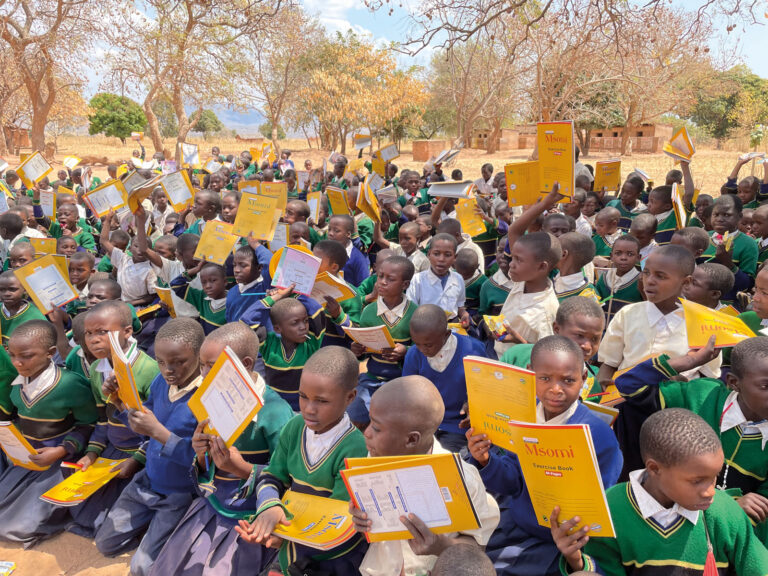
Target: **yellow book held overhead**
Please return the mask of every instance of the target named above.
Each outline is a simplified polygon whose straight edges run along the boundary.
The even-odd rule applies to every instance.
[[[43,471],[50,467],[42,467],[35,464],[28,457],[38,454],[37,452],[11,421],[0,421],[0,446],[10,461],[15,465],[32,470]]]
[[[456,205],[456,216],[460,223],[463,233],[467,233],[472,237],[478,236],[486,232],[486,227],[482,217],[477,212],[478,207],[475,199],[459,199]]]
[[[321,550],[329,550],[347,541],[356,534],[348,502],[287,490],[283,496],[282,502],[290,522],[289,526],[279,525],[274,529],[274,534],[286,540]]]
[[[470,422],[477,434],[486,434],[492,443],[506,449],[510,448],[511,433],[509,425],[510,420],[529,422],[536,422],[536,399],[535,376],[533,372],[503,363],[476,356],[466,356],[464,360],[464,366]]]
[[[595,165],[595,169],[593,190],[601,190],[604,188],[609,191],[614,191],[618,190],[621,184],[621,159],[609,159],[611,160],[597,161]]]
[[[512,207],[530,205],[536,203],[541,196],[542,189],[540,184],[539,161],[529,161],[527,162],[519,162],[505,165],[505,177],[508,199],[508,205]]]
[[[562,121],[558,122],[543,122],[537,124],[537,136],[540,176],[540,184],[543,191],[549,193],[552,189],[555,182],[559,183],[561,194],[567,197],[572,197],[575,186],[575,171],[574,138],[573,121]]]
[[[239,240],[239,236],[235,235],[232,231],[234,225],[224,222],[211,220],[205,226],[201,235],[194,258],[208,261],[223,266]]]
[[[239,180],[237,186],[238,184],[238,191],[243,193],[247,192],[257,194],[259,193],[260,189],[261,182],[257,180]]]
[[[551,513],[557,505],[561,508],[560,517],[562,521],[579,516],[581,520],[574,531],[588,525],[590,537],[611,537],[615,535],[611,516],[608,507],[597,458],[588,425],[553,425],[513,422],[509,424],[511,429],[511,445],[509,449],[517,455],[529,494],[539,525],[549,529]]]
[[[689,300],[681,299],[684,314],[689,348],[701,348],[706,346],[710,337],[715,335],[715,348],[731,347],[756,335],[740,318],[715,310]]]
[[[256,239],[262,241],[271,241],[275,231],[275,213],[279,201],[277,197],[269,196],[247,192],[243,192],[232,229],[233,234],[242,237],[247,237],[251,231]]]
[[[102,217],[111,211],[116,211],[127,205],[127,194],[122,181],[115,179],[105,183],[84,195],[84,199],[91,209],[97,216]]]
[[[248,371],[231,348],[227,346],[212,367],[197,390],[188,401],[189,408],[200,423],[207,418],[209,421],[205,428],[205,433],[219,435],[228,447],[232,445],[252,421],[263,406],[264,387],[256,384]]]
[[[118,467],[125,459],[115,460],[98,457],[86,470],[79,470],[74,473],[41,495],[40,499],[59,506],[69,507],[81,504],[117,476],[120,471]]]
[[[373,156],[382,160],[385,162],[389,162],[399,157],[400,154],[395,143],[390,143],[375,152]]]
[[[78,294],[70,282],[68,276],[62,269],[61,265],[54,256],[49,254],[15,270],[14,273],[27,293],[41,312],[46,314],[59,307],[63,306],[77,298]]]
[[[70,170],[73,170],[82,160],[81,158],[74,156],[66,156],[61,163]]]
[[[200,166],[199,149],[197,144],[182,142],[177,143],[177,152],[176,157],[183,167],[199,168]]]
[[[325,297],[328,296],[340,302],[354,298],[356,294],[355,290],[341,278],[324,271],[317,276],[310,295],[313,299],[322,304],[325,302]]]
[[[57,240],[53,238],[29,238],[29,242],[35,250],[35,254],[56,254],[57,250]]]
[[[260,186],[260,194],[267,196],[272,196],[278,198],[277,208],[282,211],[284,211],[287,205],[287,197],[288,191],[286,182],[262,182]]]
[[[22,160],[22,162],[16,167],[16,172],[24,184],[29,189],[33,189],[35,185],[52,171],[52,167],[50,165],[39,151],[36,151]]]
[[[160,183],[168,199],[168,201],[176,212],[180,212],[193,203],[194,192],[186,169],[163,176]]]
[[[417,516],[436,534],[473,530],[479,528],[479,519],[470,498],[463,474],[459,455],[447,453],[413,458],[371,466],[365,466],[341,470],[341,474],[351,498],[357,507],[366,512],[372,523],[370,531],[366,532],[367,541],[372,542],[413,539],[412,534],[401,524],[400,517],[411,513]]]
[[[689,162],[696,151],[695,147],[684,126],[675,132],[669,142],[663,145],[663,152],[677,161],[685,161]]]
[[[371,168],[372,172],[384,177],[386,176],[385,171],[386,173],[386,162],[380,158],[374,157],[371,161]]]
[[[345,190],[336,187],[326,186],[326,193],[332,214],[337,215],[342,215],[344,214],[351,215],[352,211],[349,206],[347,198],[347,194]]]
[[[120,346],[118,337],[116,332],[110,332],[109,337],[113,369],[118,386],[118,396],[127,409],[143,411],[143,405],[137,387],[131,363],[128,360]]]

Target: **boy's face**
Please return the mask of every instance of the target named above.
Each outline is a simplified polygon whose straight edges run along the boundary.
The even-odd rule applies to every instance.
[[[544,228],[544,231],[549,233],[556,237],[559,237],[569,232],[570,230],[570,226],[568,220],[561,216],[560,217],[548,219]]]
[[[667,202],[664,202],[660,199],[658,194],[651,193],[648,199],[647,209],[649,213],[654,215],[661,214],[667,211],[672,209],[671,203]]]
[[[178,222],[178,219],[166,219],[165,223],[163,227],[163,234],[172,234],[174,229]]]
[[[737,377],[732,371],[728,376],[727,386],[739,392],[738,401],[746,418],[751,421],[759,421],[768,419],[768,357],[763,356],[756,359],[748,365],[746,371],[742,377]]]
[[[768,214],[757,209],[752,216],[751,232],[756,238],[763,239],[768,237]]]
[[[122,326],[119,317],[106,311],[99,313],[88,312],[84,325],[84,337],[85,345],[94,356],[99,359],[111,357],[111,348],[109,338],[109,332],[117,332],[120,345],[124,351],[127,347],[127,340],[132,334],[132,328],[130,325],[126,326]]]
[[[196,218],[203,218],[210,215],[210,213],[214,212],[213,206],[209,203],[206,196],[198,193],[195,197],[193,204],[193,213]]]
[[[419,191],[420,187],[420,178],[416,175],[409,175],[408,179],[405,181],[404,185],[407,190],[409,194],[414,195]]]
[[[288,242],[292,245],[303,245],[302,239],[309,244],[310,239],[309,234],[309,228],[303,229],[305,228],[299,229],[292,226],[289,230],[289,237]]]
[[[765,268],[757,274],[755,281],[755,290],[752,302],[752,310],[762,319],[768,319],[768,268]]]
[[[253,259],[242,253],[235,253],[233,260],[233,272],[236,282],[246,284],[258,278],[261,269],[260,266],[255,267],[253,263]]]
[[[640,244],[640,246],[644,248],[650,244],[654,237],[654,234],[650,228],[643,226],[632,226],[630,229],[630,234],[637,239]]]
[[[550,419],[565,412],[578,398],[583,383],[584,371],[583,357],[575,357],[572,353],[565,351],[546,352],[538,358],[536,364],[533,369],[536,374],[536,394],[543,407],[546,418]]]
[[[95,283],[90,287],[88,295],[86,298],[86,305],[88,309],[103,301],[116,299],[114,294],[111,293],[110,288],[105,284],[99,283]]]
[[[716,480],[722,468],[724,460],[724,453],[720,449],[717,453],[696,455],[674,466],[665,466],[650,458],[646,460],[646,468],[655,486],[667,500],[675,503],[689,510],[704,510],[708,509],[714,498]]]
[[[200,274],[200,279],[203,291],[209,298],[218,299],[224,297],[226,293],[226,279],[224,275],[217,270],[212,268],[204,269]]]
[[[378,268],[376,283],[376,290],[379,296],[386,299],[393,300],[401,297],[403,293],[408,289],[409,282],[403,279],[402,270],[399,266],[391,263],[382,263]]]
[[[581,214],[582,204],[576,201],[572,201],[562,205],[563,212],[567,215],[577,220]]]
[[[512,246],[511,257],[508,272],[509,278],[515,282],[526,282],[536,279],[549,270],[547,264],[535,255],[532,250],[525,246],[521,242],[517,242]]]
[[[93,272],[92,268],[86,261],[74,261],[70,260],[69,265],[69,276],[71,283],[79,288],[84,287]]]
[[[441,277],[448,274],[455,261],[456,252],[453,243],[447,240],[438,240],[432,242],[428,256],[433,273]]]
[[[404,230],[400,229],[398,237],[399,243],[404,252],[409,255],[413,253],[418,247],[418,239],[412,230]]]
[[[627,241],[617,240],[612,247],[611,256],[611,262],[616,269],[618,274],[622,276],[636,266],[639,260],[639,252],[636,246],[633,242]]]
[[[289,202],[286,206],[282,220],[286,223],[291,224],[298,221],[304,222],[306,220],[301,209],[300,205],[294,202]]]
[[[347,407],[355,397],[356,390],[346,391],[342,384],[330,378],[312,372],[302,371],[299,390],[299,403],[300,411],[307,427],[318,435],[328,431],[340,421]]]
[[[683,297],[696,303],[711,307],[716,306],[721,296],[720,291],[711,290],[709,286],[709,280],[706,274],[698,268],[694,270],[690,282],[684,287],[682,293]]]
[[[755,198],[756,194],[754,188],[747,182],[742,181],[738,185],[737,191],[737,195],[741,200],[743,204],[751,203]]]
[[[411,330],[411,339],[413,343],[425,356],[430,358],[435,356],[442,348],[450,335],[450,330],[446,331],[429,331],[421,332]]]
[[[608,218],[601,218],[599,213],[595,221],[595,229],[597,234],[604,237],[609,236],[613,234],[617,231],[618,227],[618,222],[616,219]]]
[[[207,338],[203,343],[200,350],[201,374],[205,378],[227,346],[224,343],[215,341]],[[253,367],[254,361],[252,357],[239,357],[246,370],[251,371]]]
[[[586,216],[592,216],[597,212],[598,204],[596,199],[590,196],[589,195],[586,199],[582,209],[582,213]]]
[[[645,266],[642,272],[643,287],[647,300],[655,304],[678,298],[685,286],[690,282],[690,276],[684,275],[679,271],[679,265],[672,259],[654,252],[646,260]]]
[[[230,196],[226,196],[222,201],[222,220],[229,223],[233,223],[235,219],[237,212],[238,208],[238,204],[234,197]]]
[[[554,333],[565,337],[577,343],[584,353],[584,361],[588,362],[598,351],[605,325],[604,317],[596,318],[580,314],[575,314],[562,325],[555,323],[553,327]]]
[[[741,213],[737,211],[733,203],[729,202],[723,202],[721,203],[716,203],[713,208],[711,221],[714,231],[719,234],[723,234],[726,232],[734,232],[737,228],[741,217]]]
[[[0,299],[4,305],[14,305],[20,302],[24,297],[24,290],[21,284],[17,278],[11,276],[0,279]]]
[[[164,193],[156,193],[154,196],[154,201],[156,209],[161,212],[165,211],[168,205],[167,198]]]
[[[621,201],[624,206],[631,207],[635,205],[641,191],[637,189],[629,182],[625,182],[621,188],[620,197]]]
[[[58,240],[57,245],[57,251],[61,254],[67,256],[71,256],[77,252],[77,243],[71,238],[63,237]]]
[[[72,230],[76,227],[78,216],[77,209],[71,205],[66,205],[59,208],[57,215],[57,219],[61,227]]]
[[[19,375],[29,378],[37,377],[49,364],[56,351],[56,346],[48,348],[37,339],[30,336],[14,336],[12,335],[8,343],[8,352],[12,363]]]
[[[175,251],[172,246],[165,242],[159,242],[155,244],[154,250],[162,257],[168,260],[175,260],[176,256]]]
[[[376,399],[372,396],[369,410],[370,422],[364,433],[367,448],[371,457],[407,455],[411,453],[412,449],[409,445],[409,431],[400,428],[397,416],[386,410],[384,406],[380,406]]]
[[[330,218],[327,235],[329,239],[337,241],[346,246],[351,237],[351,233],[339,218]]]
[[[339,161],[334,164],[333,172],[334,174],[337,178],[341,178],[343,177],[346,166],[346,165],[343,161]]]
[[[751,235],[753,226],[753,211],[749,211],[745,210],[739,223],[738,228],[741,232],[747,235]]]
[[[306,310],[303,306],[296,308],[285,314],[279,323],[274,323],[274,329],[276,333],[280,334],[281,338],[296,345],[306,341],[309,328],[308,316]]]
[[[181,342],[166,340],[156,340],[155,348],[156,358],[160,372],[168,384],[182,388],[188,384],[200,374],[200,364],[199,351]]]
[[[509,268],[510,262],[510,258],[503,252],[504,248],[500,246],[500,250],[497,254],[496,261],[499,267],[499,269],[504,275],[508,277]]]
[[[33,261],[35,253],[23,247],[19,249],[15,246],[10,252],[9,258],[10,262],[10,268],[15,269],[19,268]]]
[[[224,186],[224,181],[222,177],[217,174],[212,174],[209,180],[209,188],[215,192],[220,192]]]
[[[314,249],[313,253],[315,256],[321,259],[321,263],[317,273],[320,274],[324,272],[328,272],[332,275],[337,275],[339,270],[338,264],[332,263],[330,258],[321,250]]]
[[[703,211],[714,202],[708,198],[698,198],[696,202],[695,209],[696,214],[699,220],[703,221]]]
[[[195,266],[196,262],[194,256],[196,251],[197,245],[188,246],[182,250],[177,247],[176,254],[177,259],[182,262],[185,269],[189,269]]]
[[[68,172],[64,170],[60,170],[57,172],[57,176],[58,180],[62,181],[66,181],[68,177]]]

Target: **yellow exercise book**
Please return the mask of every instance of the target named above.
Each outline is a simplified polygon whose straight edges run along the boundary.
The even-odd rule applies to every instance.
[[[390,143],[373,153],[373,157],[379,159],[383,160],[385,162],[389,162],[399,157],[400,154],[395,143]]]
[[[53,171],[50,165],[39,151],[36,151],[23,159],[16,169],[16,172],[25,186],[29,189],[33,189],[35,184]]]
[[[536,399],[535,376],[533,372],[503,363],[476,356],[466,356],[464,360],[464,366],[470,422],[476,433],[486,434],[492,443],[509,450],[511,435],[509,424],[511,420],[530,422],[536,422]]]
[[[601,190],[604,188],[608,191],[617,191],[621,184],[621,159],[615,159],[596,161],[595,168],[593,190]]]
[[[66,156],[61,163],[70,170],[74,170],[75,167],[82,162],[81,158],[74,156]]]
[[[110,332],[109,337],[113,369],[118,386],[118,396],[127,409],[143,411],[143,407],[141,399],[138,392],[132,367],[120,346],[116,332]]]
[[[685,320],[689,348],[701,348],[706,346],[710,337],[715,335],[715,348],[730,347],[757,335],[739,318],[707,307],[689,300],[681,299]]]
[[[378,326],[362,328],[348,327],[342,327],[345,333],[353,340],[364,347],[369,351],[375,353],[380,353],[385,349],[392,349],[396,345],[385,325]]]
[[[262,148],[260,157],[260,161],[268,161],[271,166],[277,158],[275,154],[273,142],[265,142],[262,144]]]
[[[377,223],[381,220],[379,203],[374,191],[381,188],[384,182],[382,177],[375,173],[367,175],[360,186],[357,196],[357,208],[368,216],[373,222]]]
[[[372,136],[368,134],[355,134],[353,137],[354,149],[359,150],[369,146],[372,144]]]
[[[477,214],[478,207],[475,199],[459,199],[456,205],[456,215],[461,225],[462,232],[466,233],[473,237],[480,235],[486,232],[486,226],[481,216]]]
[[[238,191],[243,193],[247,192],[257,194],[259,193],[260,189],[261,182],[257,180],[242,180],[238,182]]]
[[[669,142],[663,145],[663,152],[678,162],[683,161],[689,162],[696,151],[695,147],[684,126],[675,132]]]
[[[559,122],[543,122],[537,124],[537,137],[540,174],[540,183],[542,191],[549,193],[556,181],[560,184],[560,193],[567,197],[572,197],[575,186],[575,178],[574,133],[572,121],[561,121]]]
[[[167,287],[162,287],[155,285],[157,295],[160,300],[165,306],[171,318],[176,318],[176,314],[175,307],[173,299],[172,290]]]
[[[101,218],[109,212],[119,210],[127,205],[127,194],[122,181],[115,179],[107,182],[87,193],[83,197],[85,201],[96,215]]]
[[[126,459],[115,460],[100,457],[85,470],[78,470],[40,496],[40,499],[59,506],[69,507],[79,505],[116,477],[119,472],[118,466]]]
[[[35,250],[35,254],[56,254],[57,250],[57,240],[53,238],[29,238],[29,242]]]
[[[519,162],[505,165],[505,180],[507,189],[508,201],[508,205],[512,207],[519,206],[524,206],[534,204],[541,196],[542,189],[540,184],[539,161],[529,161],[527,162]]]
[[[65,261],[63,269],[60,261],[56,260],[55,256],[49,254],[33,261],[15,270],[14,273],[19,280],[27,294],[31,297],[34,303],[43,314],[47,314],[55,308],[61,307],[78,298],[78,294],[70,282],[68,276]]]
[[[357,507],[367,513],[372,525],[365,538],[371,542],[413,539],[413,537],[400,521],[401,516],[414,513],[436,534],[473,530],[479,528],[479,519],[470,498],[463,475],[459,455],[448,453],[405,458],[374,465],[365,465],[341,470],[341,474],[351,498]]]
[[[188,401],[189,408],[199,422],[210,419],[205,428],[206,433],[219,435],[228,447],[233,444],[262,408],[264,391],[263,386],[258,386],[232,349],[227,345],[197,390]]]
[[[227,258],[232,252],[240,237],[232,233],[233,225],[225,222],[211,220],[206,224],[201,235],[194,258],[200,259],[215,263],[223,266]]]
[[[317,223],[319,219],[319,215],[321,204],[322,192],[317,191],[315,192],[309,192],[307,195],[307,199],[306,201],[309,206],[310,210],[310,218],[312,222]]]
[[[351,215],[352,213],[348,203],[346,190],[330,186],[326,186],[326,191],[332,215],[340,215],[344,214]]]
[[[385,178],[386,166],[386,162],[380,158],[373,157],[371,161],[372,168],[372,172],[373,172]]]
[[[581,521],[574,530],[589,526],[589,535],[595,537],[614,537],[614,530],[604,491],[597,458],[588,425],[553,425],[513,422],[509,424],[511,429],[511,451],[517,455],[538,523],[545,528],[550,528],[550,516],[555,506],[559,506],[561,522],[579,515]]]
[[[252,231],[256,240],[265,241],[271,241],[274,235],[276,222],[275,215],[279,201],[277,197],[263,195],[250,192],[243,192],[232,229],[233,234],[242,237],[247,237]]]
[[[197,144],[182,142],[177,142],[176,157],[183,167],[199,168],[200,166],[199,148]]]
[[[324,271],[317,276],[310,295],[313,299],[322,304],[325,302],[325,297],[328,296],[340,302],[354,298],[356,294],[355,290],[341,278]]]
[[[355,535],[355,530],[348,502],[287,490],[283,496],[282,503],[286,510],[290,525],[279,525],[274,529],[273,533],[280,538],[320,550],[329,550],[347,541]]]
[[[26,439],[12,422],[8,421],[0,421],[0,446],[10,461],[15,465],[32,470],[43,471],[50,467],[42,467],[35,464],[28,457],[37,454],[37,452]]]
[[[681,229],[685,227],[688,219],[688,214],[684,205],[682,191],[678,184],[674,183],[672,186],[672,191],[671,195],[676,222],[677,229]]]
[[[507,329],[505,323],[505,316],[501,314],[499,315],[483,315],[483,320],[488,328],[493,334],[495,338],[499,338],[507,334]]]
[[[284,211],[287,205],[288,191],[286,182],[262,182],[260,186],[260,194],[267,196],[277,197],[278,199],[277,209]]]
[[[180,170],[180,171],[168,174],[163,176],[160,183],[168,199],[168,202],[176,212],[180,212],[192,204],[194,195],[193,188],[186,170]]]

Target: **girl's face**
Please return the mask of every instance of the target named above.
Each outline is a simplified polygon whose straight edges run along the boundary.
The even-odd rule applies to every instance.
[[[257,279],[260,273],[260,266],[254,266],[253,259],[244,254],[236,253],[233,259],[233,272],[236,282],[242,284],[247,284]]]
[[[222,210],[221,214],[222,218],[225,222],[232,223],[234,222],[237,212],[239,204],[234,196],[225,196],[222,202]]]
[[[597,211],[598,206],[595,198],[591,197],[587,197],[587,198],[582,208],[582,214],[587,217],[593,216]]]
[[[77,244],[71,237],[66,239],[62,239],[59,241],[57,251],[61,254],[65,256],[71,256],[77,252]]]

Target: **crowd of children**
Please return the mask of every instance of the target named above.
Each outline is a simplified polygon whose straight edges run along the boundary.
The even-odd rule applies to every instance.
[[[93,186],[86,167],[60,171],[55,183],[44,177],[28,189],[13,169],[2,174],[9,208],[0,215],[0,335],[0,424],[13,423],[36,452],[25,467],[0,454],[0,539],[30,546],[65,530],[93,540],[104,556],[132,551],[131,574],[206,576],[230,574],[550,576],[575,573],[768,576],[768,336],[757,335],[721,352],[713,344],[690,351],[681,298],[739,317],[758,335],[768,321],[768,185],[768,177],[739,179],[741,158],[717,195],[696,194],[688,161],[666,175],[665,185],[653,187],[643,172],[632,172],[615,192],[593,189],[592,167],[579,161],[575,192],[564,201],[557,184],[533,206],[511,208],[504,173],[485,163],[471,196],[484,230],[473,236],[463,231],[455,199],[430,195],[430,185],[447,179],[440,164],[429,163],[421,173],[386,163],[378,215],[356,209],[366,168],[350,169],[347,159],[335,153],[327,170],[304,165],[309,175],[301,184],[288,152],[274,163],[256,161],[248,151],[225,157],[214,147],[215,172],[188,171],[195,195],[188,207],[176,213],[161,186],[127,213],[96,216],[82,198]],[[464,358],[481,356],[534,371],[538,425],[587,424],[616,531],[615,538],[596,537],[554,506],[548,527],[540,524],[516,453],[495,445],[469,420]],[[292,521],[281,499],[287,490],[347,501],[351,499],[341,475],[347,458],[410,456],[459,453],[462,475],[480,526],[472,531],[436,534],[414,513],[400,518],[410,540],[368,543],[369,512],[350,504],[356,535],[325,552],[281,539],[273,530]],[[250,234],[240,239],[223,265],[194,257],[203,232],[218,222],[234,223],[241,200],[238,181],[285,182],[288,193],[281,220],[287,227],[286,240],[319,259],[319,273],[342,280],[354,292],[343,299],[311,297],[272,283],[278,249]],[[226,348],[236,355],[260,390],[264,407],[230,447],[198,421],[187,403]],[[44,315],[30,297],[18,271],[47,253],[60,255],[76,298]],[[69,509],[39,498],[78,468],[86,470],[101,458],[122,459],[117,477],[83,503]],[[117,345],[131,367],[143,410],[128,409],[120,399],[112,352]],[[386,327],[394,345],[373,353],[351,337],[348,329]],[[613,426],[592,409],[614,386],[620,405]],[[345,193],[350,213],[332,213],[329,186]],[[57,189],[55,218],[44,215],[40,195]],[[110,175],[153,177],[153,171],[109,166]],[[316,212],[307,199],[320,192]],[[37,242],[50,237],[56,249]]]

